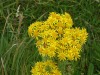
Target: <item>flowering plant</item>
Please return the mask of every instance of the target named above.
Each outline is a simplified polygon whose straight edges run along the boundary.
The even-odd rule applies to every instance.
[[[43,62],[37,62],[35,66],[35,67],[32,68],[32,75],[60,75],[64,74],[62,72],[58,70],[59,66],[58,68],[56,64],[55,65],[55,61],[57,63],[54,59],[55,59],[60,62],[66,61],[70,60],[69,61],[75,60],[76,62],[80,57],[80,52],[82,51],[81,49],[83,45],[86,41],[88,34],[85,28],[76,28],[78,27],[73,28],[72,25],[73,27],[73,22],[71,17],[70,14],[67,13],[63,14],[58,14],[54,12],[51,12],[47,20],[45,21],[32,23],[29,27],[28,30],[29,37],[30,35],[31,37],[36,39],[36,45],[38,49],[39,53],[42,57],[43,58]],[[50,63],[49,69],[50,67],[50,71],[47,71],[46,66],[47,65],[49,65]],[[53,61],[51,62],[47,63],[49,62],[47,61]],[[54,69],[53,67],[54,65]],[[53,69],[55,70],[52,70]]]

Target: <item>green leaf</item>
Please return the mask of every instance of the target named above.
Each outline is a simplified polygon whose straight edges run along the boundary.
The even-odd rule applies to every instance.
[[[94,66],[91,62],[89,65],[88,72],[88,74],[86,75],[93,75]]]

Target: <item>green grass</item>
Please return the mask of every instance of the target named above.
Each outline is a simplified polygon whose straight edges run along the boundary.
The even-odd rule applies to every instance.
[[[74,27],[84,27],[86,28],[89,35],[87,42],[84,46],[83,49],[83,53],[81,54],[82,56],[80,60],[74,64],[75,70],[75,74],[73,75],[81,75],[82,73],[85,75],[100,75],[100,0],[0,0],[0,75],[28,75],[32,74],[30,72],[31,68],[34,64],[36,62],[41,60],[41,56],[38,53],[37,49],[34,44],[34,39],[30,38],[27,33],[28,26],[32,23],[36,21],[42,21],[47,19],[49,12],[55,11],[54,12],[62,13],[66,12],[70,13],[73,19],[74,23]],[[16,15],[17,9],[20,4],[19,14],[18,12],[19,16],[20,17],[16,17]]]

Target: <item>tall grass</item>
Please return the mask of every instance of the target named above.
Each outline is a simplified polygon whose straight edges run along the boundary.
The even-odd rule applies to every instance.
[[[76,71],[75,75],[100,75],[100,8],[100,1],[94,0],[52,0],[14,0],[0,0],[0,75],[30,75],[31,66],[33,66],[35,62],[40,61],[41,59],[40,55],[39,55],[36,47],[34,43],[35,41],[27,35],[27,29],[30,24],[36,21],[42,21],[46,19],[49,12],[54,11],[59,13],[68,12],[72,15],[74,22],[74,26],[81,27],[85,27],[87,30],[89,34],[88,40],[86,44],[83,48],[83,51],[81,59],[72,66],[74,66]],[[20,6],[20,7],[18,15],[17,17],[16,14],[19,4]]]

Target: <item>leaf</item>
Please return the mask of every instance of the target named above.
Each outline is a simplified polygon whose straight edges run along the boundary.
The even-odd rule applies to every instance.
[[[93,75],[94,66],[91,62],[89,65],[89,66],[87,75]]]

